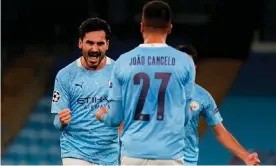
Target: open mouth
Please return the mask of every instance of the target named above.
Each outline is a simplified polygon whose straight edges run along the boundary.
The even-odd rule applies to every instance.
[[[88,60],[93,63],[98,62],[99,58],[100,57],[88,57]]]
[[[89,53],[88,56],[88,60],[93,63],[98,61],[101,54],[99,53]]]
[[[98,52],[91,52],[87,54],[89,55],[87,56],[92,57],[99,57],[101,54]]]

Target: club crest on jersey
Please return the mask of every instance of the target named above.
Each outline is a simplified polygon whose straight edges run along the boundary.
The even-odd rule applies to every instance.
[[[190,109],[193,111],[197,111],[198,110],[200,106],[198,102],[196,101],[192,101],[190,105]]]
[[[113,84],[112,84],[111,80],[108,80],[108,84],[109,88],[112,88]]]
[[[53,94],[52,102],[58,102],[61,96],[59,92],[58,91],[54,91]]]

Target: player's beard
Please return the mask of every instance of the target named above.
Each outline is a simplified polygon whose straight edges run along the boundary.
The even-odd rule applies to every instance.
[[[96,69],[104,58],[105,57],[105,53],[99,51],[95,52],[89,51],[91,52],[89,52],[85,55],[83,56],[87,65],[88,68],[92,69]]]

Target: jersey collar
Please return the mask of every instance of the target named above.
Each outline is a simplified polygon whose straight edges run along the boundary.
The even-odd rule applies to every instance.
[[[81,63],[81,57],[77,59],[77,66],[83,68],[84,68]],[[109,57],[105,57],[108,59],[106,59],[106,63],[107,65],[111,64],[111,59]]]
[[[153,43],[149,44],[140,44],[139,47],[168,47],[168,45],[164,43]]]

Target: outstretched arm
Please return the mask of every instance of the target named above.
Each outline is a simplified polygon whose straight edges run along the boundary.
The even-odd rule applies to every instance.
[[[226,130],[222,123],[222,118],[220,114],[216,104],[213,98],[210,93],[205,93],[207,94],[205,99],[207,104],[206,103],[205,108],[203,114],[203,115],[208,125],[212,127],[216,136],[216,137],[221,144],[237,156],[242,160],[248,165],[258,165],[260,162],[257,153],[255,153],[249,154],[246,149],[241,146],[237,140],[233,137],[231,133]]]
[[[229,150],[234,154],[240,158],[242,160],[248,165],[257,165],[261,162],[260,161],[257,154],[255,153],[250,154],[232,135],[231,133],[226,130],[222,123],[216,124],[218,125],[213,126],[213,130],[215,134],[217,139],[223,146]]]

